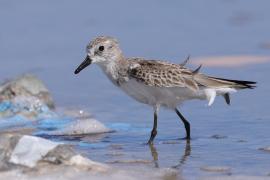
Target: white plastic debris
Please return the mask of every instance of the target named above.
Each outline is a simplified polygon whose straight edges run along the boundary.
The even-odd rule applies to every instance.
[[[109,168],[110,167],[104,164],[93,161],[84,157],[80,155],[76,155],[74,156],[70,159],[69,164],[72,165],[83,167],[89,168],[95,171],[100,172],[104,172],[108,170]]]
[[[57,143],[41,138],[38,137],[25,135],[19,141],[13,151],[10,158],[9,162],[16,164],[18,164],[30,167],[34,167],[38,161],[42,159],[42,157],[46,155],[49,151],[55,148],[59,143]]]

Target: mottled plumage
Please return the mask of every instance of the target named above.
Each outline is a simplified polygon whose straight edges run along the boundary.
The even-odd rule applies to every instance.
[[[198,89],[198,85],[195,80],[194,82],[193,76],[195,75],[191,71],[184,67],[180,65],[170,63],[163,61],[149,60],[145,60],[141,58],[130,58],[128,60],[133,67],[129,68],[129,69],[128,73],[131,78],[134,78],[148,86],[165,87],[185,87],[189,88],[193,90],[197,90]]]
[[[230,93],[235,92],[240,89],[250,88],[250,89],[254,88],[255,82],[247,81],[232,80],[208,76],[200,73],[201,66],[194,70],[189,69],[185,67],[189,59],[189,56],[182,64],[176,64],[158,60],[147,60],[143,58],[125,58],[116,39],[105,36],[100,36],[89,43],[87,47],[87,56],[84,62],[76,69],[75,74],[79,73],[84,68],[92,63],[98,64],[110,80],[124,91],[130,96],[142,103],[148,104],[154,108],[154,125],[149,142],[151,144],[157,132],[157,114],[160,106],[174,109],[183,122],[186,129],[187,139],[190,139],[190,126],[188,122],[176,107],[185,101],[193,99],[207,99],[210,106],[214,101],[216,96],[220,95],[223,96],[227,104],[230,104]]]
[[[129,66],[128,73],[129,77],[134,78],[139,81],[144,83],[144,84],[149,86],[164,87],[185,87],[195,91],[200,89],[198,87],[227,87],[239,89],[246,88],[253,88],[254,82],[246,81],[241,81],[231,80],[216,78],[204,75],[198,72],[200,67],[194,70],[189,69],[185,67],[181,64],[175,64],[164,61],[154,60],[146,60],[142,58],[128,58]]]

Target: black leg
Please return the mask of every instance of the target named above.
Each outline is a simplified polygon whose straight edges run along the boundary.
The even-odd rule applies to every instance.
[[[154,139],[157,134],[157,110],[155,110],[154,113],[154,119],[153,130],[152,128],[150,139],[148,140],[148,144],[152,144]]]
[[[190,139],[190,124],[185,118],[178,110],[179,109],[175,108],[175,111],[180,118],[184,124],[186,132],[186,139]]]

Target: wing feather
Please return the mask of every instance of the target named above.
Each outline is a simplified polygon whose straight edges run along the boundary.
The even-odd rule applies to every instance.
[[[149,86],[164,87],[186,87],[194,91],[199,89],[198,88],[199,84],[194,80],[192,71],[180,65],[176,64],[169,63],[164,61],[146,60],[139,58],[131,58],[133,59],[129,59],[131,65],[128,71],[129,78],[133,78]]]

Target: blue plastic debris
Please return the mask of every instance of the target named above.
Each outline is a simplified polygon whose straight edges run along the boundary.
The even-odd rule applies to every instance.
[[[12,103],[9,101],[4,101],[0,103],[0,112],[4,112],[12,108]]]
[[[59,129],[63,128],[68,125],[67,124],[71,122],[73,120],[70,118],[65,118],[61,119],[52,118],[48,119],[45,119],[39,120],[37,125],[38,129],[50,131]]]
[[[32,127],[32,122],[28,120],[22,116],[18,115],[13,116],[8,118],[1,119],[0,124],[0,130],[3,129],[7,129],[17,127],[26,127],[24,126]]]

